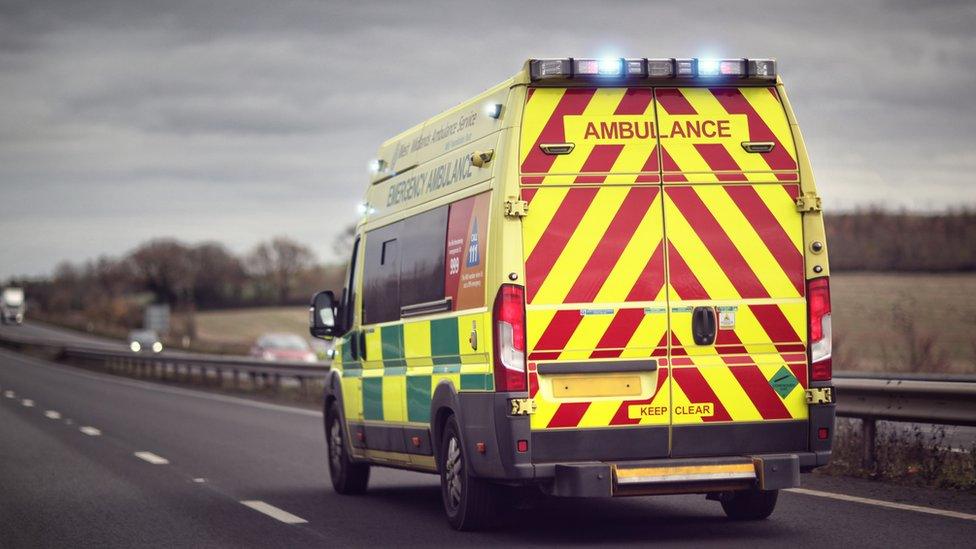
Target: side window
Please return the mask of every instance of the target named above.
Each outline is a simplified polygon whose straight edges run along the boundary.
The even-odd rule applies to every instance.
[[[445,238],[447,230],[448,206],[443,206],[411,217],[403,221],[402,233],[403,249],[410,251],[403,256],[401,263],[400,288],[400,308],[421,304],[441,301],[445,299],[444,286]]]
[[[360,244],[360,238],[357,236],[354,243],[342,297],[342,309],[344,317],[344,325],[347,330],[352,327],[354,319],[354,311],[356,299],[355,284],[356,268],[358,259]]]
[[[398,240],[403,221],[371,231],[366,234],[363,292],[363,324],[372,324],[391,321],[399,319],[400,283],[399,279],[400,267],[400,246]]]

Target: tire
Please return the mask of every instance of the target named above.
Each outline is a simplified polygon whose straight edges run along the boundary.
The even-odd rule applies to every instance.
[[[370,465],[352,462],[350,458],[347,445],[348,439],[336,401],[332,401],[328,407],[326,417],[326,427],[325,431],[328,451],[328,464],[331,481],[335,491],[340,494],[347,495],[363,494],[367,489],[370,473]]]
[[[778,490],[764,491],[755,489],[751,490],[734,492],[721,500],[722,509],[730,519],[743,521],[760,520],[768,518],[774,511],[778,496]]]
[[[455,529],[461,531],[474,531],[492,524],[496,486],[485,480],[472,476],[460,430],[456,419],[453,415],[448,418],[440,442],[438,457],[438,468],[440,472],[442,501],[449,524]]]

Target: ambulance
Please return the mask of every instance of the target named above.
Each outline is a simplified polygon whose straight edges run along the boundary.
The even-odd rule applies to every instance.
[[[800,131],[773,59],[607,58],[530,59],[513,78],[384,142],[379,149],[365,196],[343,292],[316,294],[310,308],[311,334],[335,341],[335,355],[324,393],[324,422],[332,484],[341,495],[365,492],[372,466],[392,467],[439,474],[447,521],[459,531],[486,527],[529,485],[556,497],[605,497],[696,493],[718,502],[731,520],[762,520],[773,512],[779,490],[800,485],[800,474],[828,463],[836,414],[832,384],[829,272],[820,200]]]

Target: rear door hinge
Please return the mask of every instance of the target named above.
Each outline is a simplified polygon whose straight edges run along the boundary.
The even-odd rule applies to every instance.
[[[814,192],[807,192],[796,198],[796,207],[797,211],[802,213],[809,212],[817,212],[821,211],[821,198]]]
[[[511,406],[510,415],[516,416],[521,415],[530,415],[536,412],[536,404],[534,400],[530,398],[516,398],[508,400]]]
[[[528,202],[524,200],[518,200],[513,198],[505,201],[505,216],[519,218],[527,216],[528,211]]]
[[[809,404],[829,404],[834,403],[834,395],[832,387],[826,387],[822,388],[808,388],[805,393],[806,401]]]

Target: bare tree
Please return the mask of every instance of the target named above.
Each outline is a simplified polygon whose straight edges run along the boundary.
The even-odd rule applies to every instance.
[[[316,260],[314,253],[306,246],[286,237],[276,237],[269,242],[259,244],[248,257],[247,264],[252,274],[260,280],[264,289],[273,296],[276,303],[281,304],[287,303],[292,290],[296,285],[299,275],[313,266]]]

